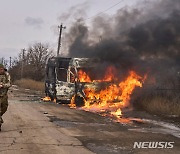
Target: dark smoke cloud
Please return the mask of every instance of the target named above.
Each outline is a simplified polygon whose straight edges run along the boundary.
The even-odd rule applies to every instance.
[[[141,73],[146,72],[150,72],[158,78],[162,78],[167,75],[171,75],[176,76],[180,70],[180,0],[162,0],[160,1],[154,1],[150,3],[143,3],[138,7],[136,9],[132,8],[125,8],[118,10],[114,16],[103,15],[95,18],[92,22],[92,26],[87,26],[83,20],[80,20],[74,23],[66,35],[70,44],[69,51],[69,57],[97,57],[105,61],[114,65],[120,70],[125,72],[132,69],[137,71]]]
[[[59,21],[64,22],[68,22],[69,20],[76,19],[76,20],[82,17],[82,14],[84,18],[86,15],[86,11],[87,11],[89,7],[89,3],[87,0],[86,2],[75,5],[69,8],[69,10],[68,10],[64,13],[59,16],[58,19]]]

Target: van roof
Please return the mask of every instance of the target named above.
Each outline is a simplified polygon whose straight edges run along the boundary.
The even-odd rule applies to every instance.
[[[98,65],[97,64],[101,61],[99,59],[95,58],[73,58],[57,57],[53,57],[48,60],[48,64],[49,66],[60,67],[66,67],[70,66],[78,68],[90,67],[94,67]]]

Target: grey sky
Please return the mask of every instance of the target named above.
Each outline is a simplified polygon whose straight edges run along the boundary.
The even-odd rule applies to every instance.
[[[49,43],[50,47],[54,48],[56,51],[58,34],[54,32],[54,28],[61,22],[59,17],[65,14],[69,11],[74,11],[73,9],[80,7],[85,7],[86,13],[81,12],[83,17],[87,18],[95,15],[99,12],[106,9],[111,6],[121,1],[119,0],[76,0],[18,0],[0,0],[0,57],[4,57],[8,58],[10,56],[14,57],[23,48],[27,48],[31,43],[38,42]],[[113,14],[117,10],[123,6],[128,5],[132,5],[130,4],[135,3],[139,0],[123,0],[122,3],[114,7],[105,13],[109,14]],[[69,23],[65,23],[68,31]],[[74,17],[72,16],[68,22],[72,21]]]

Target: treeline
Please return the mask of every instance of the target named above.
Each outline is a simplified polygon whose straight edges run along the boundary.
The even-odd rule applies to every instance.
[[[9,72],[13,81],[18,80],[24,78],[40,81],[44,80],[45,74],[45,68],[48,58],[53,56],[53,51],[49,48],[48,44],[36,43],[31,46],[29,46],[27,50],[23,49],[19,54],[18,57],[14,58],[11,62],[9,69]]]

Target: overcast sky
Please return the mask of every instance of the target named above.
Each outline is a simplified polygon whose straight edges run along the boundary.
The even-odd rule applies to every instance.
[[[31,44],[35,42],[49,43],[50,47],[54,48],[56,51],[57,45],[58,34],[55,30],[56,26],[62,22],[66,24],[67,28],[66,31],[70,25],[70,20],[73,20],[73,16],[67,23],[64,21],[60,21],[59,17],[74,10],[75,9],[85,7],[86,13],[82,13],[82,17],[87,18],[91,17],[95,15],[104,10],[105,10],[119,2],[122,2],[105,12],[110,15],[114,13],[120,8],[127,5],[131,5],[135,4],[138,0],[121,0],[105,0],[0,0],[0,58],[3,57],[7,58],[11,56],[11,57],[15,57],[22,48],[27,48]],[[87,22],[91,22],[88,19]]]

